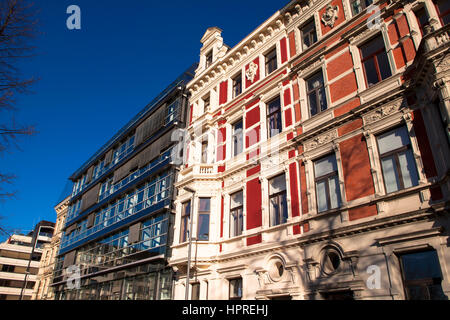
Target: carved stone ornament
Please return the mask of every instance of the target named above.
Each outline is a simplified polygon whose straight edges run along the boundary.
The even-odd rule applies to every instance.
[[[246,73],[246,77],[249,81],[253,82],[258,70],[258,65],[256,63],[252,62],[251,62],[248,69],[247,69]]]
[[[328,5],[327,5],[326,9],[322,16],[322,21],[325,26],[330,26],[332,29],[334,26],[334,24],[337,19],[338,19],[339,7],[337,6],[333,6],[330,4]]]
[[[316,148],[327,143],[332,141],[332,140],[337,138],[338,136],[337,130],[333,130],[326,133],[307,141],[304,145],[305,149],[305,151],[308,151]]]
[[[375,111],[363,116],[363,119],[365,124],[369,124],[377,121],[394,113],[401,109],[402,105],[403,105],[402,102],[398,102],[393,104],[383,106]]]

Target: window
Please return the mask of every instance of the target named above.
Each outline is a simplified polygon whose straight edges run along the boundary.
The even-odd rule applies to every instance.
[[[268,133],[269,137],[272,137],[276,135],[282,131],[281,107],[280,97],[277,97],[277,98],[271,101],[267,104],[268,111],[267,112],[268,116],[267,114]]]
[[[266,76],[270,74],[277,69],[277,59],[276,48],[273,49],[273,50],[268,53],[265,57],[265,64]]]
[[[191,285],[191,300],[200,300],[200,283],[194,283],[192,284]]]
[[[238,75],[233,78],[232,91],[233,89],[233,98],[237,97],[238,95],[242,93],[242,75],[240,72]]]
[[[205,113],[208,109],[210,105],[210,96],[208,95],[202,99],[203,101],[204,109]]]
[[[361,12],[371,5],[373,1],[374,0],[351,0],[350,2],[351,4],[352,14],[355,15]]]
[[[233,138],[233,155],[235,156],[243,152],[243,123],[242,119],[233,124],[233,128],[232,132]]]
[[[206,59],[205,68],[207,68],[212,65],[213,61],[213,52],[212,50],[206,54]]]
[[[441,21],[442,25],[447,25],[450,21],[450,2],[447,0],[436,0],[435,2],[434,0],[438,13],[438,15]]]
[[[190,215],[191,205],[190,201],[188,201],[182,204],[181,223],[181,228],[180,243],[185,242],[187,241],[189,237],[189,233]]]
[[[230,196],[231,200],[230,207],[230,237],[233,237],[241,235],[243,230],[243,190],[235,193]]]
[[[4,272],[14,272],[14,266],[12,265],[3,265],[1,271]]]
[[[98,178],[103,172],[105,169],[104,160],[102,160],[94,167],[92,176],[92,180],[94,180]]]
[[[315,24],[314,20],[312,20],[300,29],[303,48],[303,50],[305,50],[315,43],[317,41],[317,37],[315,28]]]
[[[326,99],[324,83],[322,71],[320,71],[306,79],[306,84],[308,103],[310,114],[311,117],[327,109],[327,101]]]
[[[285,175],[283,174],[269,180],[269,208],[270,222],[270,226],[274,226],[286,223],[288,216],[287,208],[286,189],[286,184]]]
[[[403,254],[400,257],[400,261],[406,298],[408,300],[437,300],[446,299],[441,286],[442,276],[438,257],[436,251],[432,250],[428,251],[418,252],[413,253]]]
[[[114,150],[112,163],[113,165],[117,163],[124,158],[133,150],[134,146],[134,136],[133,136],[124,141]]]
[[[369,87],[391,76],[391,71],[389,63],[382,36],[380,35],[366,43],[360,47],[361,57],[367,85]]]
[[[198,224],[198,240],[203,241],[208,241],[209,239],[209,232],[210,210],[210,198],[199,198]]]
[[[323,212],[332,209],[338,208],[341,203],[341,199],[337,167],[336,159],[334,154],[330,155],[315,161],[314,166],[315,177],[316,193],[317,206],[318,212]]]
[[[171,103],[167,108],[167,112],[165,122],[165,124],[167,124],[178,118],[179,113],[180,101],[181,100],[177,99]]]
[[[229,300],[241,300],[242,298],[242,278],[237,278],[235,279],[230,279],[229,282]]]
[[[383,134],[377,137],[379,151],[386,193],[394,192],[403,189],[415,186],[418,184],[418,176],[415,162],[411,147],[409,136],[406,127],[401,127]]]
[[[416,16],[417,20],[422,36],[424,35],[424,27],[429,24],[429,18],[427,13],[424,7],[422,7],[422,8],[414,12],[415,16]]]
[[[201,147],[201,162],[203,163],[207,163],[208,159],[208,143],[207,141],[203,141]]]

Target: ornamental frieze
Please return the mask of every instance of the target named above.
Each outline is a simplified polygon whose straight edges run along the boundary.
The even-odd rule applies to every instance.
[[[338,137],[338,133],[336,129],[334,129],[323,134],[306,141],[304,145],[305,152],[316,148],[322,145],[330,142]]]
[[[383,106],[372,112],[368,114],[363,116],[364,125],[365,124],[369,124],[375,122],[392,114],[400,110],[403,105],[404,104],[400,101],[396,101],[398,102],[392,104]]]

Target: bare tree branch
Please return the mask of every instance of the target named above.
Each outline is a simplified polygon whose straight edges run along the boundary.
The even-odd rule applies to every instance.
[[[28,78],[22,76],[18,66],[19,61],[33,56],[34,47],[30,44],[31,40],[37,36],[37,26],[36,11],[32,2],[28,0],[0,0],[0,112],[7,112],[11,119],[5,123],[0,123],[0,154],[8,151],[14,148],[20,149],[18,143],[18,139],[23,136],[27,136],[36,133],[34,126],[17,124],[14,119],[13,113],[16,109],[17,101],[17,95],[30,92],[30,87],[38,80],[34,77]],[[0,172],[0,201],[13,197],[17,192],[6,191],[3,186],[12,184],[16,176]]]

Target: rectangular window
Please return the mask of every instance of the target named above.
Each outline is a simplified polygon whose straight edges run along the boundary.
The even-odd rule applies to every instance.
[[[352,14],[355,15],[361,12],[371,5],[373,1],[374,0],[351,0],[350,3],[352,11]]]
[[[210,105],[210,95],[208,95],[202,99],[203,101],[204,109],[202,109],[206,112],[208,109]]]
[[[230,196],[231,200],[230,207],[230,237],[235,237],[241,235],[243,230],[243,190],[235,193]]]
[[[413,253],[403,254],[400,257],[401,266],[406,299],[409,300],[447,300],[441,286],[442,276],[438,257],[436,251],[431,250],[429,251],[417,252]]]
[[[381,35],[380,35],[364,44],[360,47],[360,51],[362,59],[362,63],[365,75],[366,81],[367,86],[370,87],[375,84],[391,76],[391,71],[389,63],[388,58],[383,39]]]
[[[233,136],[233,155],[235,156],[243,152],[243,123],[242,119],[233,124],[232,134]]]
[[[234,279],[230,279],[229,282],[229,300],[241,300],[243,295],[242,294],[242,278],[238,278]]]
[[[242,93],[242,75],[240,72],[238,75],[233,78],[233,98],[237,97],[238,95]]]
[[[267,103],[267,118],[268,132],[269,138],[274,136],[278,134],[282,131],[281,104],[280,99],[280,97],[277,97],[277,98]]]
[[[208,159],[208,143],[207,141],[203,141],[201,147],[201,162],[203,163],[207,163]]]
[[[401,127],[383,134],[377,137],[379,151],[386,193],[394,192],[403,189],[412,187],[418,185],[418,175],[414,157],[411,149],[411,145],[408,133],[406,127]]]
[[[270,226],[274,226],[282,224],[287,222],[288,214],[287,209],[286,188],[286,184],[285,175],[283,174],[273,178],[269,180],[269,206],[270,222]]]
[[[195,283],[191,284],[191,290],[192,288],[191,296],[191,300],[200,300],[200,283]]]
[[[303,48],[303,50],[305,50],[315,43],[316,41],[317,43],[317,37],[314,20],[312,20],[300,29]]]
[[[198,222],[198,240],[203,241],[208,241],[209,239],[209,233],[210,211],[210,198],[199,198]]]
[[[134,141],[135,137],[133,136],[124,141],[114,150],[113,155],[112,163],[113,165],[117,163],[128,155],[134,148]]]
[[[327,99],[326,99],[324,83],[322,71],[319,71],[307,79],[306,80],[306,84],[308,104],[311,117],[327,109]]]
[[[422,36],[424,35],[424,27],[429,24],[429,18],[427,13],[424,7],[421,8],[421,9],[414,11]]]
[[[189,239],[189,233],[190,215],[191,205],[190,201],[188,201],[182,204],[181,221],[181,226],[180,243],[185,242]]]
[[[277,69],[277,57],[276,48],[273,49],[273,50],[268,53],[265,57],[265,64],[266,76],[270,74]]]
[[[450,21],[450,2],[447,0],[435,0],[434,2],[436,6],[438,13],[438,15],[441,21],[442,25],[447,25]]]
[[[206,54],[206,59],[205,68],[207,68],[212,65],[213,61],[213,52],[212,50]]]
[[[317,206],[318,212],[323,212],[332,209],[338,208],[341,203],[341,199],[338,175],[336,159],[334,154],[333,154],[315,161],[314,162],[314,170],[315,176],[316,194]]]

